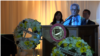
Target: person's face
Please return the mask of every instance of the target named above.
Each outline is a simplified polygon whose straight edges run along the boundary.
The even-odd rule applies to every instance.
[[[76,16],[79,12],[78,8],[76,8],[78,7],[73,5],[71,9],[71,12],[72,16]]]
[[[85,19],[89,19],[90,16],[87,11],[84,11],[83,14],[83,16]]]
[[[61,14],[59,12],[56,16],[56,20],[60,20],[61,18]]]

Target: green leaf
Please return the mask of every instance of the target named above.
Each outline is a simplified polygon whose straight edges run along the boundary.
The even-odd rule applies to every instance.
[[[76,52],[76,50],[74,49],[72,49],[69,51]]]
[[[93,54],[95,53],[92,48],[91,50]]]
[[[2,34],[0,35],[4,35],[6,34]]]
[[[74,35],[70,36],[73,37],[74,37]]]

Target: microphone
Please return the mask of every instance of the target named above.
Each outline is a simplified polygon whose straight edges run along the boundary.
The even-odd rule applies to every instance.
[[[69,20],[72,16],[72,15],[66,20],[65,21]]]

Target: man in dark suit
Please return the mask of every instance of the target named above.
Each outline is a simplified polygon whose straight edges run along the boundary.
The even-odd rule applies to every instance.
[[[80,10],[80,8],[78,4],[75,3],[70,6],[71,14],[65,21],[63,24],[65,26],[66,26],[73,25],[71,26],[78,25],[86,25],[86,23],[85,18],[82,17],[78,14]]]
[[[83,12],[83,16],[86,20],[86,24],[88,25],[92,25],[96,23],[94,22],[89,19],[91,12],[87,9],[86,8]]]

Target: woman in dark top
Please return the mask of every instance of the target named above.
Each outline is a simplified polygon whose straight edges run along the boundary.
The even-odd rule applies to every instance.
[[[53,23],[52,21],[51,25],[57,24],[55,23],[63,24],[62,13],[59,11],[57,11],[54,16]],[[52,49],[55,45],[52,43],[48,44],[50,45],[50,52],[52,52]]]
[[[53,25],[57,23],[63,24],[62,13],[59,11],[57,11],[54,16],[53,22],[50,24]]]

